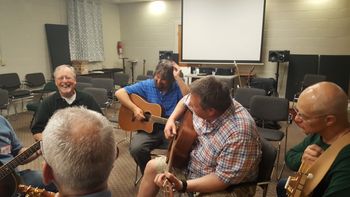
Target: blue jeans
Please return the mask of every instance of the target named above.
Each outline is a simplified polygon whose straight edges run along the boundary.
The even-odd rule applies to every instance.
[[[44,189],[47,191],[57,192],[57,189],[53,183],[46,185],[43,183],[42,174],[40,171],[37,171],[28,169],[26,170],[20,171],[19,174],[22,181],[22,184],[27,185],[29,185],[33,187],[37,187],[43,189]]]
[[[287,181],[287,179],[285,178],[283,178],[279,180],[276,187],[276,192],[278,197],[287,197],[285,188],[284,187]]]

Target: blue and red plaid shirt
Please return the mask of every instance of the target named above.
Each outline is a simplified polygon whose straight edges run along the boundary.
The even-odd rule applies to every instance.
[[[250,115],[248,111],[240,104],[234,100],[231,105],[222,115],[212,122],[208,122],[193,113],[193,122],[195,131],[198,133],[198,138],[190,155],[190,160],[187,169],[188,170],[187,175],[188,179],[198,178],[213,173],[226,184],[235,184],[257,180],[258,172],[258,168],[261,157],[261,145],[259,135],[258,135],[254,119]],[[190,99],[184,99],[187,107]]]

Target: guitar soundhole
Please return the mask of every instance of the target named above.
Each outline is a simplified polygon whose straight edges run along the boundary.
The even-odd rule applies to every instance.
[[[146,112],[144,113],[145,119],[144,121],[149,121],[151,117],[152,116],[150,112]]]

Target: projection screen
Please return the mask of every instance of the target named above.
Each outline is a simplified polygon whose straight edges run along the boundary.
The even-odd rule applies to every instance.
[[[265,0],[182,0],[182,56],[181,61],[185,62],[232,63],[234,60],[238,62],[257,63],[261,62],[261,58],[263,31],[265,4]]]

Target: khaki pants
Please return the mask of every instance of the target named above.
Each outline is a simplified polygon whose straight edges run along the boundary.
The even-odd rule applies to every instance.
[[[233,189],[220,191],[211,193],[198,193],[200,192],[189,193],[188,197],[189,196],[198,197],[252,197],[255,195],[256,189],[256,185],[244,185],[242,186],[238,186]],[[165,170],[167,165],[166,162],[166,158],[165,156],[161,156],[156,158],[157,164],[157,172],[162,174]],[[185,177],[184,173],[180,170],[176,169],[174,169],[172,173],[174,173],[178,179],[184,179]]]

